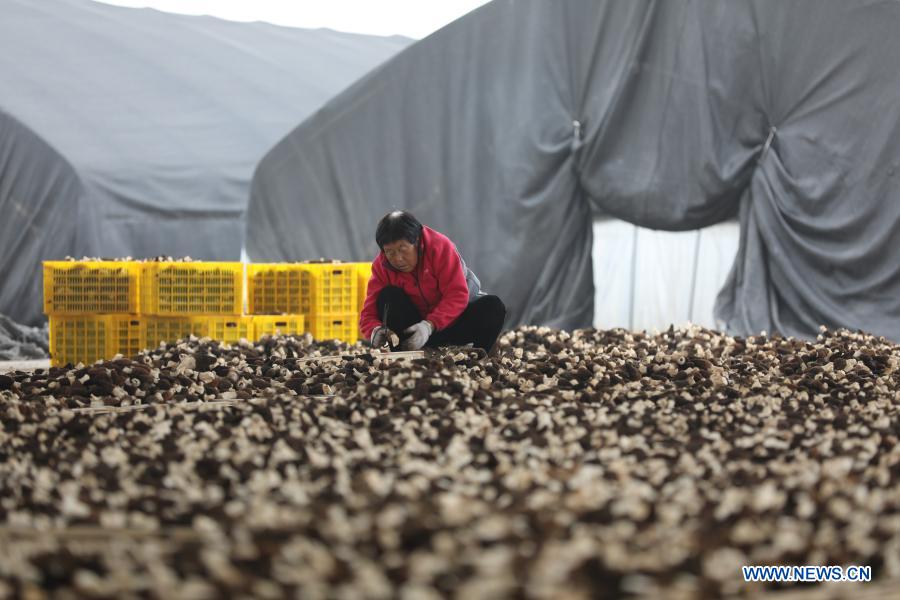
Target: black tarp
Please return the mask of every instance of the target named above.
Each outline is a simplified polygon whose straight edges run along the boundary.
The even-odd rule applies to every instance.
[[[243,218],[253,168],[271,145],[336,93],[405,46],[412,40],[288,28],[260,23],[235,23],[213,18],[174,15],[147,9],[120,8],[86,0],[0,0],[0,310],[17,321],[34,324],[41,320],[41,261],[67,256],[190,256],[201,259],[239,260],[244,229]]]
[[[251,258],[275,260],[325,256],[353,259],[374,257],[373,224],[389,209],[402,206],[454,239],[488,291],[499,294],[510,308],[508,324],[539,323],[565,327],[588,326],[593,316],[593,287],[590,257],[592,217],[602,212],[645,227],[672,230],[699,228],[740,215],[741,241],[735,264],[716,304],[716,315],[733,333],[770,332],[812,337],[820,325],[860,328],[900,340],[900,206],[894,177],[900,164],[897,91],[900,87],[900,6],[897,2],[789,1],[496,0],[410,47],[327,104],[274,147],[256,168],[248,212],[247,247]]]

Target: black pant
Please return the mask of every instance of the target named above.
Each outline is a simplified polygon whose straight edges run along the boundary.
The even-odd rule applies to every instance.
[[[460,316],[446,329],[434,332],[426,343],[427,347],[472,344],[489,352],[500,333],[506,316],[506,308],[500,299],[493,295],[483,295],[469,303]],[[387,286],[379,294],[377,304],[379,317],[383,319],[386,306],[388,310],[387,327],[403,339],[409,336],[404,330],[423,319],[418,310],[403,290],[395,286]]]

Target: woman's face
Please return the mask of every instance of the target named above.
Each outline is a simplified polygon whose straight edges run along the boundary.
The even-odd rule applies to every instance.
[[[411,272],[417,265],[418,256],[416,246],[403,239],[383,245],[383,251],[388,262],[396,269],[403,272]]]

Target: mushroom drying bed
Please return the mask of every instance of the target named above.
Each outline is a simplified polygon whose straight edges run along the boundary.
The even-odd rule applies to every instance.
[[[475,598],[603,598],[633,594],[687,598],[737,595],[769,589],[742,583],[741,564],[870,565],[876,582],[900,578],[900,346],[861,333],[823,331],[815,343],[763,336],[740,339],[696,327],[651,335],[618,330],[565,332],[522,327],[502,336],[499,356],[483,358],[470,349],[446,349],[391,361],[376,357],[361,345],[314,344],[307,338],[266,338],[252,347],[194,340],[90,367],[0,374],[0,596],[122,597]],[[342,357],[309,361],[317,354]]]

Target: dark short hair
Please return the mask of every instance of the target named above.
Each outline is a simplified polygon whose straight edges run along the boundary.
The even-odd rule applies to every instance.
[[[385,245],[401,240],[405,240],[414,245],[418,243],[424,226],[409,212],[399,210],[390,212],[381,219],[377,226],[375,236],[377,244],[382,251]]]

